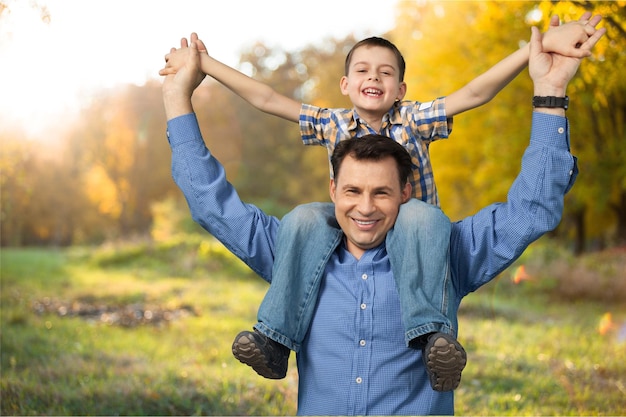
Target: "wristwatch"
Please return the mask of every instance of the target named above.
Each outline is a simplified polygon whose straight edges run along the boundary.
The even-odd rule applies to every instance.
[[[561,97],[549,96],[545,97],[539,96],[534,96],[532,102],[534,107],[553,108],[562,108],[567,110],[569,105],[569,96]]]

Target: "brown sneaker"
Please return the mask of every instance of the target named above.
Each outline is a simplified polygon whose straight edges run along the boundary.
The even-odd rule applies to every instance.
[[[232,349],[233,355],[241,362],[252,367],[259,375],[269,379],[281,379],[285,377],[287,372],[290,349],[260,333],[255,328],[254,332],[247,331],[243,331],[238,334],[233,342]]]
[[[433,390],[438,391],[450,391],[454,390],[459,386],[461,378],[461,374],[467,362],[467,356],[464,349],[454,337],[444,333],[433,333],[429,338],[423,352],[423,357]]]

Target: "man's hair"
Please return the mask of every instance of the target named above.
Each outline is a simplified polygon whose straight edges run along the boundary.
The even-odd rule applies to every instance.
[[[342,163],[347,156],[351,156],[358,161],[364,160],[369,161],[379,161],[388,157],[392,157],[395,160],[401,187],[405,186],[412,171],[412,164],[410,155],[404,147],[390,138],[386,136],[375,134],[369,134],[364,136],[340,141],[335,148],[331,157],[331,163],[335,180],[337,180]]]
[[[392,51],[396,57],[399,70],[399,81],[403,83],[405,74],[406,64],[404,59],[398,48],[391,42],[386,39],[378,37],[370,37],[360,41],[353,46],[346,56],[345,65],[345,75],[349,75],[349,67],[355,50],[361,47],[376,46],[386,48]]]

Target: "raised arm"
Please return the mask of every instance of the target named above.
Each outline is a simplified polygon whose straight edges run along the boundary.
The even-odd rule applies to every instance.
[[[450,117],[484,104],[491,100],[527,66],[529,58],[529,44],[526,45],[505,58],[458,90],[448,95],[445,100],[446,114]],[[590,53],[590,49],[581,47],[596,31],[595,27],[601,20],[601,16],[595,16],[590,19],[591,13],[587,12],[577,21],[559,25],[558,16],[553,16],[550,22],[550,29],[544,34],[542,45],[545,52],[555,52],[561,55],[579,58],[587,57]]]
[[[474,215],[454,224],[451,236],[451,266],[455,271],[455,284],[459,297],[475,290],[495,277],[519,257],[528,245],[558,225],[562,215],[565,195],[573,185],[577,172],[576,159],[570,154],[569,125],[564,108],[534,108],[530,142],[523,156],[521,170],[508,193],[506,202],[489,205]],[[530,44],[529,72],[534,84],[534,95],[563,97],[566,93],[566,87],[578,69],[581,59],[546,52],[542,49],[541,36],[537,28],[533,28]],[[580,47],[590,50],[606,31],[600,28]]]
[[[167,136],[172,152],[172,176],[187,200],[193,219],[226,246],[229,250],[243,261],[263,279],[270,282],[274,255],[274,244],[279,223],[278,219],[268,215],[253,205],[244,203],[239,197],[233,186],[227,181],[224,168],[205,145],[192,106],[191,97],[194,90],[205,77],[201,71],[197,47],[193,42],[189,49],[188,58],[177,73],[166,76],[163,86],[163,98],[167,119]]]
[[[191,34],[190,41],[197,44],[200,54],[201,69],[205,74],[210,76],[231,90],[256,108],[266,113],[280,117],[298,124],[301,103],[277,92],[273,88],[238,71],[226,65],[209,55],[202,41],[198,39],[196,32]],[[174,49],[165,57],[166,61],[165,67],[159,71],[160,76],[175,73],[184,61],[188,51],[188,39],[182,38],[180,49]]]

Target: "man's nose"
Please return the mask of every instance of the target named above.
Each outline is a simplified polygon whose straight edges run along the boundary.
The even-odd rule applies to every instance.
[[[370,196],[364,195],[363,194],[359,200],[357,208],[357,209],[361,215],[367,216],[371,214],[375,211],[375,205],[372,197]]]

